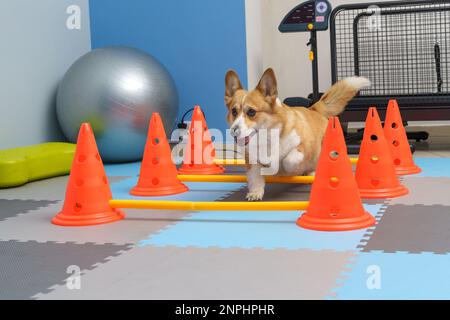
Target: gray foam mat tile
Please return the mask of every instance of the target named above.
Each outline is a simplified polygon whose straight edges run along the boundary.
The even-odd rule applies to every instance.
[[[318,251],[298,250],[229,249],[207,248],[209,249],[167,247],[163,248],[151,247],[136,247],[84,274],[81,279],[82,290],[69,290],[63,285],[56,286],[51,292],[36,297],[42,299],[318,299],[326,297],[335,285],[336,280],[354,253],[350,252]]]
[[[68,180],[68,176],[60,176],[62,177],[57,177],[28,183],[20,187],[4,189],[0,189],[0,199],[19,199],[52,200],[60,200],[64,199],[66,189],[66,185]]]
[[[225,174],[240,175],[245,175],[246,173],[245,167],[243,166],[225,166]]]
[[[386,198],[382,198],[378,199],[361,199],[361,200],[364,204],[373,205],[381,205],[386,203],[386,202],[390,200]]]
[[[49,287],[59,284],[64,285],[64,280],[71,275],[67,272],[69,266],[74,265],[78,266],[81,270],[85,269],[87,270],[92,269],[94,264],[105,261],[109,257],[118,255],[129,247],[121,245],[69,244],[26,242],[0,241],[0,299],[28,299],[37,294],[43,292],[47,292]]]
[[[403,182],[408,188],[410,192],[408,195],[390,200],[389,204],[394,205],[398,204],[409,205],[421,204],[426,205],[434,205],[438,204],[446,206],[450,206],[450,197],[448,196],[448,192],[444,192],[444,190],[448,190],[450,183],[450,177],[431,177],[403,176]]]
[[[48,206],[48,205],[56,203],[56,201],[38,200],[30,200],[8,199],[0,199],[0,221],[9,218],[13,217],[19,214],[38,209],[39,208]]]
[[[28,183],[20,187],[4,189],[0,189],[0,199],[19,199],[26,200],[30,199],[39,200],[63,200],[65,197],[66,187],[69,176],[61,176]],[[107,177],[110,184],[116,183],[124,180],[130,178],[126,176],[114,176],[112,177]]]
[[[163,211],[159,212],[148,210],[124,210],[126,217],[125,219],[111,223],[93,226],[77,227],[65,227],[53,225],[50,220],[62,209],[62,202],[57,202],[46,207],[18,215],[0,222],[0,240],[6,241],[11,240],[44,242],[48,241],[81,243],[90,242],[98,244],[108,243],[121,244],[132,244],[146,238],[153,233],[165,228],[181,219],[190,215],[190,212],[180,211]]]
[[[431,206],[417,205],[412,206],[398,205],[391,205],[386,208],[384,213],[372,233],[365,242],[358,247],[364,252],[377,251],[382,251],[390,253],[404,251],[412,253],[431,252],[441,254],[450,252],[450,206],[435,205]]]
[[[130,179],[135,177],[127,176],[110,176],[109,175],[108,180],[110,184],[118,183],[125,180]]]

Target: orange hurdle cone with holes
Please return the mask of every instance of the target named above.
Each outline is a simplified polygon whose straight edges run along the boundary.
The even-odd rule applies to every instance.
[[[179,171],[180,174],[219,174],[224,172],[224,168],[221,166],[214,163],[215,151],[207,125],[202,111],[199,106],[195,106],[189,130],[189,135],[183,163]]]
[[[393,99],[389,101],[385,120],[384,133],[389,145],[395,169],[397,175],[407,175],[420,173],[421,169],[414,163],[409,143],[407,137],[406,131],[404,127],[397,101]]]
[[[402,196],[408,194],[408,190],[405,186],[401,185],[396,174],[388,144],[386,140],[378,113],[375,107],[371,107],[368,112],[366,120],[363,140],[361,146],[359,158],[356,169],[355,177],[359,188],[360,193],[362,198],[392,198]]]
[[[75,154],[66,191],[65,201],[62,210],[52,219],[52,223],[61,226],[85,226],[101,224],[113,222],[124,218],[125,216],[122,211],[110,207],[109,202],[112,198],[112,196],[101,158],[99,154],[91,126],[87,123],[83,123],[79,132]]]
[[[347,149],[341,126],[338,117],[331,117],[329,121],[326,133],[323,141],[322,150],[319,160],[307,210],[297,221],[298,226],[308,229],[322,231],[343,231],[365,228],[375,224],[375,218],[365,211],[361,201],[356,182],[353,175],[351,162],[347,154]]]
[[[178,194],[188,191],[188,187],[181,182],[177,177],[177,170],[172,158],[171,149],[167,140],[162,121],[159,113],[153,113],[150,121],[147,139],[140,171],[140,175],[137,185],[131,189],[130,194],[136,196],[162,196]]]

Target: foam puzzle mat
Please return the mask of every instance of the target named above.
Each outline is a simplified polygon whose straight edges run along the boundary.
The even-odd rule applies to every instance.
[[[450,280],[447,275],[450,269],[450,201],[448,195],[450,183],[450,159],[438,158],[417,158],[416,163],[423,168],[422,174],[402,177],[402,181],[411,191],[408,196],[382,201],[364,201],[365,209],[377,218],[375,227],[360,230],[341,232],[320,232],[299,228],[295,223],[301,212],[288,211],[244,212],[197,212],[134,210],[125,210],[126,218],[115,223],[86,227],[62,227],[51,224],[50,220],[62,207],[67,176],[33,182],[17,188],[0,189],[0,299],[450,299]],[[188,183],[190,192],[158,199],[200,201],[244,201],[246,188],[242,183]],[[106,169],[114,198],[135,199],[127,193],[136,182],[140,163],[108,165]],[[265,201],[279,201],[308,200],[311,186],[272,184],[267,186]],[[69,285],[76,275],[79,286]]]

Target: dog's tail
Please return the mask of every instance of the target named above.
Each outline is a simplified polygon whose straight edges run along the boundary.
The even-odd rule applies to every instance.
[[[339,81],[332,86],[328,91],[324,93],[320,100],[313,105],[310,109],[314,110],[320,113],[328,118],[329,117],[338,115],[343,112],[348,102],[358,93],[360,89],[368,87],[372,84],[367,78],[354,76],[356,77],[350,77]]]

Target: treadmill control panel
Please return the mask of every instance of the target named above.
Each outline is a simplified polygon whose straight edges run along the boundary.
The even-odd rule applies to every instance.
[[[331,6],[329,2],[325,0],[317,0],[315,1],[307,1],[297,6],[286,15],[279,26],[279,31],[283,33],[288,32],[305,32],[314,30],[319,31],[328,30],[328,19],[331,12]]]

